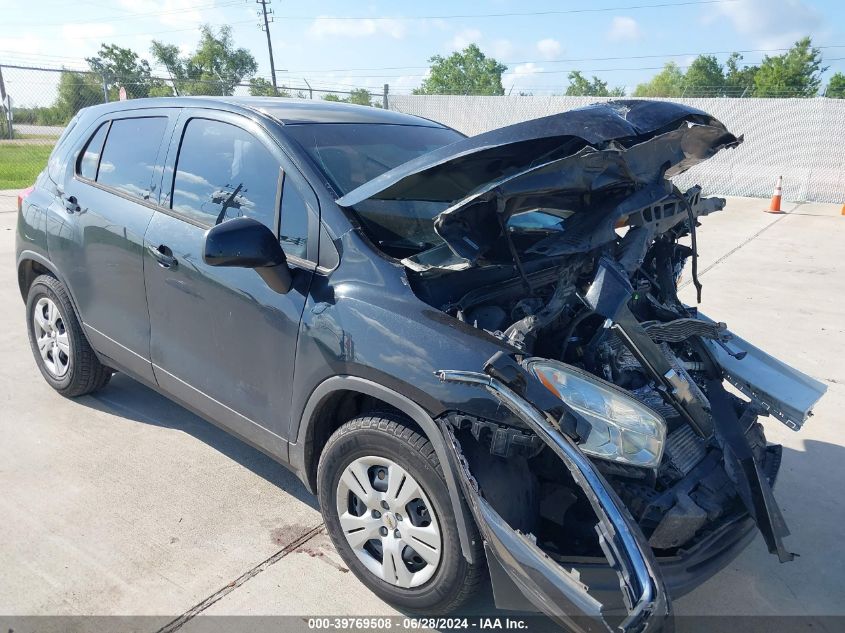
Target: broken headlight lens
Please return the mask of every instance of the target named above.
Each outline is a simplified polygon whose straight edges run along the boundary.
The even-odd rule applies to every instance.
[[[576,368],[554,361],[542,359],[530,359],[525,362],[526,368],[548,389],[574,410],[578,412],[590,426],[590,433],[579,446],[584,453],[599,458],[653,469],[659,466],[665,444],[666,424],[661,416],[617,387]]]

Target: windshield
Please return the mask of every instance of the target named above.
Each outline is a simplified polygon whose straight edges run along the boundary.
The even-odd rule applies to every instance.
[[[323,124],[285,124],[285,132],[295,140],[317,165],[340,197],[361,185],[400,165],[421,155],[465,138],[460,133],[447,128],[407,125],[381,124]],[[434,231],[432,219],[446,208],[448,204],[408,201],[383,201],[367,200],[352,208],[371,240],[387,253],[399,258],[425,250],[442,241]]]
[[[313,160],[329,180],[339,195],[344,195],[366,182],[416,157],[464,138],[462,134],[447,128],[409,125],[379,124],[322,123],[310,124],[285,125],[285,132],[296,141]]]

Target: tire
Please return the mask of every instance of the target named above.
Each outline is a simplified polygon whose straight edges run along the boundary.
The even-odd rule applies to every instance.
[[[91,393],[105,386],[111,378],[113,370],[101,364],[85,336],[72,306],[66,289],[56,278],[45,274],[36,278],[29,288],[26,305],[26,313],[30,345],[38,367],[43,377],[56,391],[67,397],[76,397]]]
[[[461,551],[457,526],[440,464],[431,443],[409,426],[408,421],[392,412],[359,417],[345,423],[329,439],[320,457],[317,476],[319,500],[327,530],[336,548],[347,565],[368,588],[385,601],[406,612],[439,615],[453,612],[474,593],[485,576],[484,558],[478,533],[470,535],[477,548],[474,565],[468,564]],[[363,476],[369,477],[370,490],[379,493],[367,503],[357,482]],[[436,545],[435,532],[439,532],[439,554],[422,544]],[[375,535],[361,548],[358,534]],[[375,519],[372,509],[384,513]],[[365,527],[358,531],[355,520]],[[349,473],[358,473],[355,479],[350,479]],[[385,559],[385,552],[392,554],[390,559]],[[381,493],[377,487],[387,488]]]

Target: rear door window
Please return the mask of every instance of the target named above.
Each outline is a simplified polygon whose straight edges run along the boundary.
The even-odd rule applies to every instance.
[[[177,160],[172,195],[172,209],[205,225],[213,225],[228,219],[241,216],[251,217],[263,223],[275,232],[276,222],[276,198],[280,163],[258,139],[248,132],[232,124],[208,119],[195,118],[188,122],[184,132]]]
[[[90,180],[96,180],[100,158],[108,129],[108,122],[101,125],[90,139],[80,159],[79,163],[78,174],[83,177]]]
[[[104,147],[96,180],[101,184],[145,200],[149,199],[152,181],[156,166],[156,160],[168,119],[164,117],[135,118],[117,119],[112,122]]]

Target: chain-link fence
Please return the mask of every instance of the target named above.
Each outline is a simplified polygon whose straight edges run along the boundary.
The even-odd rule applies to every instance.
[[[725,124],[732,133],[745,135],[745,142],[734,150],[726,150],[675,179],[681,188],[700,183],[708,194],[770,197],[778,175],[783,175],[783,193],[785,200],[845,203],[845,99],[810,98],[721,98],[671,99],[710,113]],[[402,95],[389,98],[390,109],[439,121],[469,135],[607,100],[594,97],[468,96]]]
[[[262,78],[252,83],[227,82],[224,78],[209,80],[189,78],[175,80],[163,77],[150,77],[140,81],[128,81],[119,77],[111,77],[88,71],[4,65],[0,65],[0,96],[4,103],[0,110],[0,190],[22,188],[31,184],[45,165],[52,149],[70,119],[82,108],[124,98],[189,95],[246,95],[257,92],[266,96],[292,97],[310,99],[349,100],[353,102],[383,106],[385,93],[347,87],[313,86],[304,81],[282,83],[274,90],[269,79]]]

